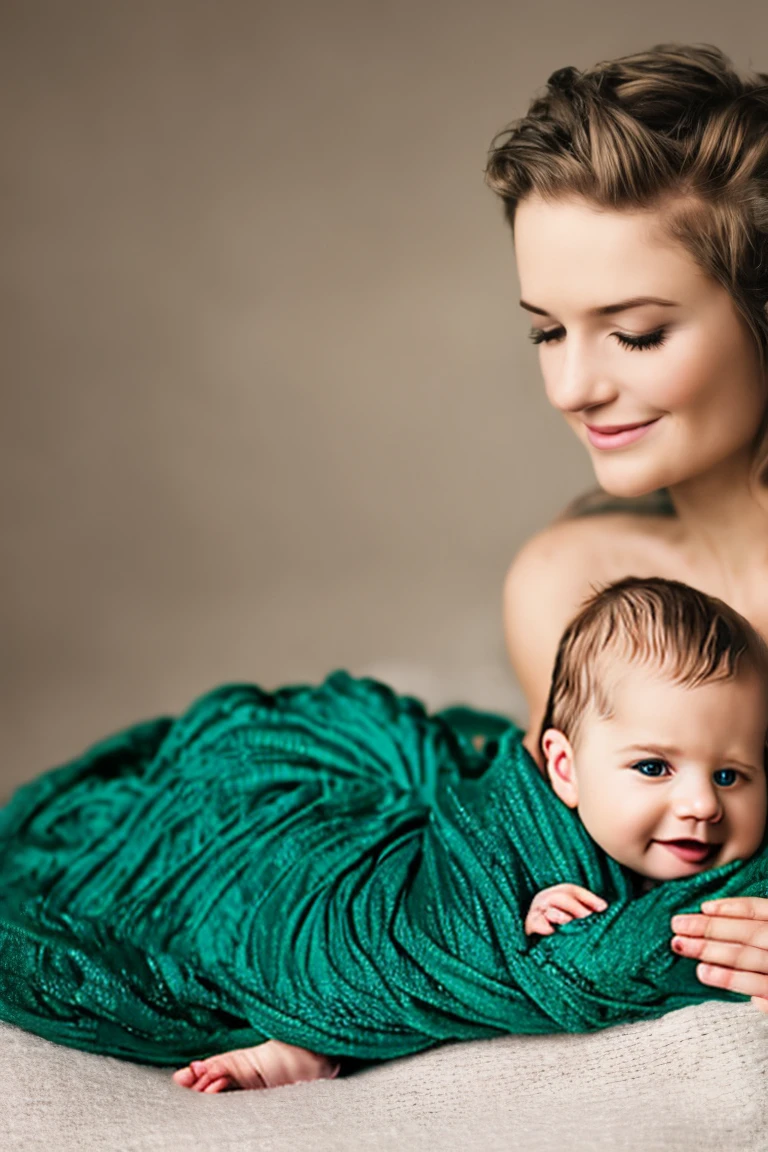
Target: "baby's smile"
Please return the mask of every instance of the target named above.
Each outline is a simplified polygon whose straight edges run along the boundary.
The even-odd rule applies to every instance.
[[[699,865],[710,864],[714,859],[721,845],[717,843],[702,841],[695,839],[678,839],[674,840],[658,840],[654,841],[662,848],[670,852],[678,859],[686,863]]]

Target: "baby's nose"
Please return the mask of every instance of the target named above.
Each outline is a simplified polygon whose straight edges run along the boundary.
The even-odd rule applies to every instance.
[[[681,787],[676,794],[673,806],[676,814],[680,817],[694,817],[701,820],[717,820],[722,814],[722,806],[718,790],[710,784],[702,783],[696,783]]]

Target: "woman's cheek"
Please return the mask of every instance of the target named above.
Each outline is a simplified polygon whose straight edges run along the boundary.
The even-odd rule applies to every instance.
[[[655,364],[649,366],[646,395],[650,405],[658,411],[673,414],[677,412],[707,408],[722,401],[724,392],[719,367],[719,353],[715,352],[714,361],[710,349],[683,337],[675,342],[674,346],[664,350]]]

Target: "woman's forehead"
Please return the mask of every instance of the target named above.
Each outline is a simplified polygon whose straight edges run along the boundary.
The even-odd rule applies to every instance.
[[[578,198],[551,200],[529,197],[517,204],[513,233],[516,246],[530,238],[541,239],[554,235],[578,243],[587,231],[590,237],[598,236],[615,240],[621,238],[630,241],[641,241],[647,238],[660,240],[661,217],[655,211],[623,210],[602,208]]]
[[[650,213],[597,210],[582,202],[567,201],[551,203],[525,200],[518,207],[514,232],[515,253],[523,300],[547,311],[566,306],[588,311],[638,296],[659,296],[667,298],[676,292],[689,296],[703,276],[682,245],[662,235],[660,218]]]

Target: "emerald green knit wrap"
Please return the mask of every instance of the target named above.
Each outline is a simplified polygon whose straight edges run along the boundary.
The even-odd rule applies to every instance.
[[[740,995],[703,986],[696,978],[694,962],[671,953],[670,917],[716,895],[768,895],[768,851],[633,897],[631,875],[596,847],[574,814],[553,795],[521,743],[522,731],[506,718],[459,707],[430,715],[418,700],[397,694],[378,681],[337,671],[319,685],[287,686],[271,693],[247,683],[222,685],[199,698],[181,716],[152,719],[103,740],[80,757],[23,785],[0,812],[0,1018],[61,1044],[144,1063],[172,1065],[273,1037],[336,1057],[379,1062],[445,1042],[519,1033],[578,1032],[649,1018],[707,999],[741,1000]],[[565,924],[549,937],[526,937],[522,926],[531,899],[539,889],[566,881],[584,886],[607,899],[609,910]],[[470,739],[479,731],[488,737],[483,752]]]

